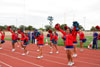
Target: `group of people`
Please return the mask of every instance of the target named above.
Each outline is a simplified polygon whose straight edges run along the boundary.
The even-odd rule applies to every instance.
[[[48,53],[52,54],[55,47],[56,51],[56,54],[60,53],[59,52],[59,50],[57,46],[58,37],[58,33],[56,32],[57,31],[60,31],[63,35],[62,37],[66,52],[68,60],[68,65],[71,66],[74,64],[73,57],[77,57],[77,42],[78,44],[77,39],[77,34],[79,34],[80,44],[80,51],[83,51],[83,43],[87,42],[86,41],[86,39],[84,34],[81,29],[80,31],[79,28],[79,23],[76,21],[74,21],[73,24],[73,28],[71,28],[67,26],[64,27],[65,30],[63,30],[60,28],[60,24],[56,24],[55,27],[55,29],[57,30],[53,32],[52,30],[48,30],[47,38],[48,36],[50,39],[50,52]],[[24,55],[29,54],[29,51],[26,49],[27,45],[31,42],[29,41],[33,41],[30,43],[34,43],[35,45],[35,40],[37,40],[37,44],[38,50],[36,51],[39,51],[39,55],[36,57],[39,59],[43,58],[43,55],[42,48],[44,45],[44,36],[42,31],[34,30],[31,34],[31,32],[24,33],[23,31],[19,29],[18,31],[17,29],[17,34],[15,30],[11,30],[11,29],[10,25],[8,28],[7,26],[7,30],[11,32],[12,36],[11,35],[12,39],[12,52],[16,51],[15,50],[15,45],[17,42],[18,46],[20,41],[21,48],[25,51],[21,54]],[[1,36],[0,49],[2,49],[2,45],[1,44],[5,43],[4,37],[5,39],[5,34],[4,30],[2,33],[0,30]],[[97,37],[97,33],[94,33],[94,37],[93,41],[96,41],[94,42],[96,43],[92,42],[94,43],[92,44],[97,44],[96,37],[97,39],[96,35]],[[19,37],[19,35],[20,33],[21,37]],[[94,46],[93,47],[94,49]]]

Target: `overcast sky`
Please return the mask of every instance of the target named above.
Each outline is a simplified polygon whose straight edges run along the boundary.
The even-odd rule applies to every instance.
[[[50,23],[49,22],[47,19],[48,16],[53,16],[54,18],[53,25],[55,25],[57,23],[63,24],[65,23],[69,26],[71,26],[74,19],[75,20],[77,21],[87,29],[90,29],[92,25],[93,26],[100,25],[100,0],[0,0],[0,25],[18,25],[16,26],[23,25],[27,25],[25,26],[31,25],[37,28],[43,27],[44,26]]]

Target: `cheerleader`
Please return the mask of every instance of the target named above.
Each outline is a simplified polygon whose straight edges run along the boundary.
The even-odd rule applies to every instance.
[[[38,40],[37,45],[39,49],[39,55],[36,57],[39,59],[43,58],[43,55],[42,48],[44,45],[44,37],[43,32],[40,32],[40,33],[37,38]]]
[[[0,30],[1,36],[1,40],[0,45],[0,49],[3,49],[2,46],[3,43],[5,43],[5,39],[4,41],[5,36],[5,32],[3,31],[2,33]]]
[[[23,42],[24,53],[21,54],[24,55],[29,54],[29,50],[28,52],[26,48],[29,43],[29,39],[27,35],[29,33],[25,33],[24,37]]]
[[[73,44],[73,37],[71,31],[71,29],[69,28],[66,29],[66,32],[64,32],[61,28],[60,30],[60,25],[58,24],[56,24],[55,28],[61,32],[65,37],[66,38],[65,43],[65,47],[68,60],[68,66],[72,66],[74,64],[72,56],[72,51],[74,47]]]

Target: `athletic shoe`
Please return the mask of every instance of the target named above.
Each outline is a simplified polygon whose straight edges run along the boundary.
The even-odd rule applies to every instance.
[[[26,53],[28,56],[29,52],[29,51],[27,51]]]
[[[39,59],[41,59],[41,56],[36,57]]]
[[[71,62],[72,65],[74,65],[74,62]]]
[[[25,48],[20,48],[23,49]]]
[[[77,54],[73,54],[72,58],[73,57],[77,57]]]
[[[0,47],[0,51],[1,50],[4,48]]]
[[[60,53],[58,52],[60,51],[56,51],[56,54]]]
[[[22,53],[23,57],[25,54],[26,53]]]
[[[53,54],[53,52],[48,52],[51,54]]]
[[[41,51],[39,50],[38,48],[37,52]]]
[[[12,52],[16,51],[14,50],[16,49],[12,49]]]
[[[69,61],[67,65],[69,66],[72,66],[72,63],[70,62]]]
[[[39,56],[42,58],[43,58],[43,56]]]

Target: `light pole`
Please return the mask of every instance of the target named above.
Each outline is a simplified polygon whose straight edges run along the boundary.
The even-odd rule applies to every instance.
[[[55,19],[51,16],[48,16],[48,20],[51,21],[49,23],[52,29],[52,26],[53,22],[51,22]]]

